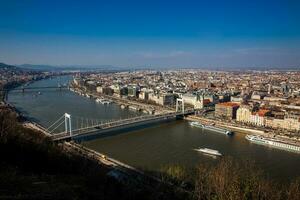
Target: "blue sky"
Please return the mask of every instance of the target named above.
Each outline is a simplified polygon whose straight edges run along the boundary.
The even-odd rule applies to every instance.
[[[169,67],[173,66],[192,67],[225,67],[296,66],[300,66],[300,1],[294,0],[257,0],[237,1],[231,0],[199,1],[177,1],[159,0],[117,1],[112,0],[102,1],[78,1],[14,0],[0,0],[0,61],[15,64],[29,63],[36,64],[67,65],[77,64],[82,65],[103,65]]]

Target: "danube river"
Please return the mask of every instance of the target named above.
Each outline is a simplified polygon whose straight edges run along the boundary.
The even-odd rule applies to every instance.
[[[201,154],[193,150],[194,148],[205,147],[219,150],[223,154],[238,160],[246,159],[254,161],[269,177],[287,181],[291,178],[296,176],[300,176],[300,154],[284,151],[250,143],[245,139],[245,135],[237,133],[232,137],[192,127],[185,120],[178,120],[149,126],[142,129],[134,130],[108,135],[91,140],[82,142],[83,145],[112,157],[130,165],[140,168],[152,171],[157,171],[168,165],[177,164],[183,165],[187,167],[193,167],[200,163],[215,163],[219,160]],[[24,93],[16,92],[11,92],[8,96],[8,101],[14,105],[28,117],[47,127],[54,122],[62,115],[66,112],[71,114],[74,125],[80,123],[87,118],[102,121],[124,118],[140,115],[140,113],[128,110],[123,110],[117,104],[105,105],[99,104],[92,100],[67,90],[47,89],[49,90],[40,90],[41,93],[29,91]],[[66,83],[71,77],[64,76],[51,79],[43,80],[33,83],[29,86],[54,86],[60,83]]]

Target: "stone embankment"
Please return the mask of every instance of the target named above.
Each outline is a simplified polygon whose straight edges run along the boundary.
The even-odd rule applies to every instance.
[[[264,131],[260,130],[243,127],[236,126],[229,124],[228,123],[215,120],[209,119],[203,117],[195,116],[189,116],[185,119],[192,121],[199,121],[199,122],[207,125],[208,124],[214,124],[214,126],[222,128],[226,128],[232,131],[244,133],[248,133],[264,135],[267,134]]]
[[[266,137],[275,138],[276,138],[284,142],[292,144],[300,145],[300,141],[299,137],[295,137],[293,138],[281,135],[275,132],[259,130],[254,128],[248,127],[244,127],[240,126],[237,124],[231,124],[226,122],[222,122],[217,120],[214,120],[198,116],[192,116],[192,115],[185,118],[187,120],[193,121],[197,121],[201,123],[206,125],[209,124],[211,125],[212,124],[217,127],[221,128],[225,128],[237,133],[250,134],[261,135]]]

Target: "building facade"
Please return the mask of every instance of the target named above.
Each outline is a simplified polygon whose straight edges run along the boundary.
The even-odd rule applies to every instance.
[[[222,103],[216,104],[215,109],[215,116],[217,117],[229,119],[235,119],[236,117],[237,109],[239,108],[239,104],[231,102],[224,102],[226,103]]]

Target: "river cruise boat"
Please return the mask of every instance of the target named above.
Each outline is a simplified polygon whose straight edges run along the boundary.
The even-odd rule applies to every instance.
[[[223,134],[227,135],[231,135],[234,133],[230,131],[225,129],[219,128],[214,126],[206,125],[208,126],[204,126],[203,129],[204,129],[217,132]]]
[[[189,123],[191,126],[199,128],[203,128],[204,125],[198,122],[192,121],[194,122],[189,122]]]
[[[300,153],[300,146],[295,145],[297,144],[292,144],[282,141],[278,139],[265,137],[258,135],[246,135],[246,137],[245,138],[251,142],[263,145],[265,145],[276,148],[286,150],[295,152]]]
[[[227,135],[231,135],[234,133],[230,131],[225,129],[214,127],[216,126],[204,125],[198,122],[193,121],[195,122],[190,122],[190,124],[191,126],[204,129],[216,132]]]
[[[213,149],[205,148],[200,148],[196,149],[193,150],[206,154],[217,156],[222,156],[222,154],[218,151]]]

